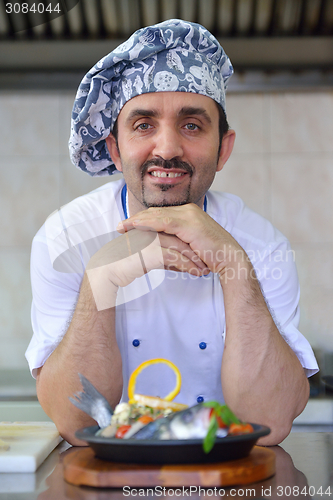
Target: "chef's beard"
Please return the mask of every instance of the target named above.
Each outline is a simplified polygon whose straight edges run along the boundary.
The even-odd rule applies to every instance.
[[[141,175],[142,181],[142,202],[146,208],[154,207],[177,206],[186,205],[184,204],[190,203],[191,181],[190,181],[183,198],[184,199],[173,202],[166,201],[156,202],[149,202],[146,200],[145,187],[143,181],[145,175],[147,171],[150,166],[157,166],[162,168],[167,169],[175,168],[183,170],[189,174],[191,179],[193,173],[193,169],[189,163],[181,161],[175,158],[170,160],[166,160],[159,158],[160,159],[149,160],[142,165]],[[165,192],[174,187],[170,184],[161,184],[160,187],[161,192]]]

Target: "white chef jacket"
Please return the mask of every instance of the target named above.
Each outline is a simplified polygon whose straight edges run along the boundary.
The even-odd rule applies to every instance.
[[[130,373],[142,362],[154,358],[165,358],[176,364],[182,375],[182,388],[175,400],[190,405],[214,399],[223,402],[221,382],[221,367],[225,334],[225,315],[222,289],[218,275],[212,273],[203,277],[195,277],[188,274],[162,270],[153,270],[127,286],[119,289],[116,308],[116,338],[122,356],[124,388],[122,400],[127,400],[127,385]],[[85,267],[91,256],[107,242],[120,235],[115,229],[118,222],[127,217],[124,179],[107,184],[92,192],[76,199],[51,215],[32,241],[31,276],[33,296],[32,311],[33,336],[26,352],[26,356],[33,376],[57,346],[66,332],[76,305]],[[205,207],[206,212],[235,238],[249,256],[259,278],[266,301],[281,333],[295,353],[309,376],[317,372],[318,367],[309,343],[297,329],[299,320],[299,286],[293,253],[287,240],[271,223],[251,210],[236,195],[209,191],[206,196]],[[153,365],[142,371],[137,380],[136,393],[165,397],[175,386],[175,375],[167,365]]]

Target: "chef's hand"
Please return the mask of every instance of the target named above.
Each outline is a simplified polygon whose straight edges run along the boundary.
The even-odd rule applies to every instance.
[[[248,258],[245,252],[232,236],[206,213],[195,204],[187,204],[187,205],[167,207],[155,207],[142,211],[131,217],[123,221],[118,225],[117,230],[122,233],[128,232],[129,235],[133,229],[138,229],[143,232],[147,231],[160,232],[175,236],[180,240],[188,245],[192,250],[209,269],[211,271],[222,275],[237,264],[242,263],[246,266],[249,262]]]
[[[86,271],[98,310],[106,309],[115,305],[118,287],[123,287],[153,269],[166,269],[189,273],[196,276],[200,276],[209,272],[205,265],[191,248],[186,243],[175,236],[151,230],[142,231],[134,229],[108,243],[95,253],[88,263]]]

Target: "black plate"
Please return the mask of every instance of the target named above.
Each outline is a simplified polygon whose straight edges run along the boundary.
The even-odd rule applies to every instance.
[[[130,463],[172,464],[183,463],[205,463],[218,462],[243,458],[247,456],[258,439],[270,433],[270,428],[252,423],[254,433],[217,438],[213,449],[207,454],[203,451],[201,439],[181,440],[137,440],[131,439],[125,440],[114,438],[107,438],[94,435],[100,427],[96,426],[87,427],[76,432],[76,437],[88,443],[91,448],[95,451],[97,457],[110,461]]]

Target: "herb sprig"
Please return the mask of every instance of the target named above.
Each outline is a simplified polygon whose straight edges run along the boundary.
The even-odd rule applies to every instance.
[[[204,402],[202,405],[213,409],[211,416],[209,425],[208,430],[206,436],[203,441],[203,449],[205,453],[209,453],[214,446],[216,437],[216,433],[219,427],[218,420],[218,416],[227,427],[232,423],[240,424],[240,421],[234,414],[227,405],[222,405],[216,401]]]

